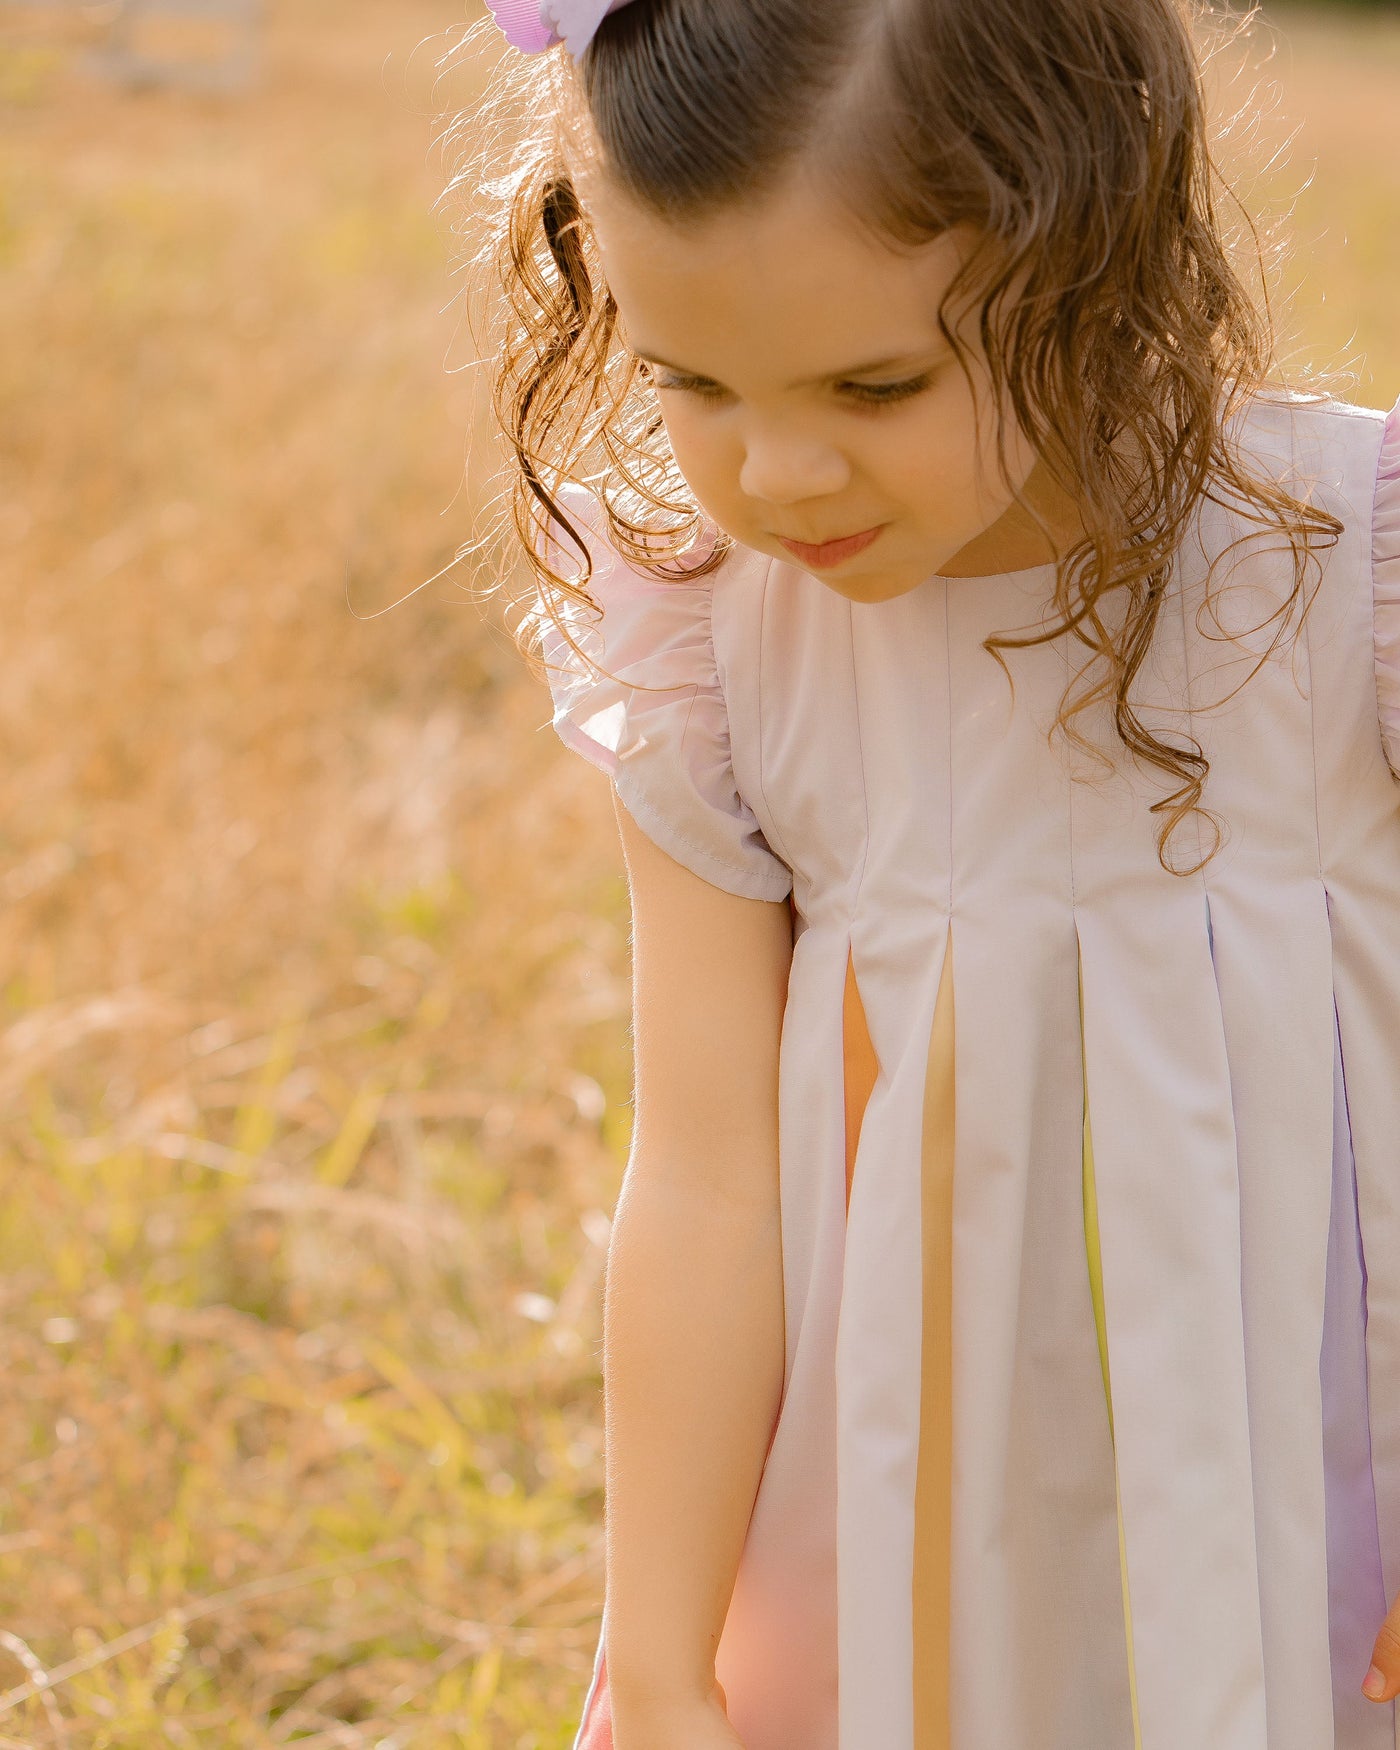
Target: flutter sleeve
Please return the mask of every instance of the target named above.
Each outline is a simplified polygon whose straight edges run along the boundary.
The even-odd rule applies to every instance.
[[[619,556],[599,530],[605,518],[590,493],[566,486],[560,501],[587,544],[593,568],[587,589],[602,609],[602,618],[562,596],[554,607],[589,662],[570,649],[537,594],[535,610],[554,708],[551,725],[565,744],[608,775],[622,804],[639,827],[666,853],[715,886],[743,897],[779,901],[792,891],[791,869],[769,848],[756,817],[739,792],[732,764],[729,722],[713,646],[711,576],[674,580],[657,578]],[[557,538],[550,543],[554,567],[567,574],[572,545]]]
[[[1400,402],[1386,421],[1377,480],[1373,522],[1373,561],[1376,670],[1382,733],[1387,757],[1393,771],[1400,780]]]

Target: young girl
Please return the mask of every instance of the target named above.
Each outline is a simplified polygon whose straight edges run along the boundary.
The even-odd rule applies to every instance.
[[[514,513],[539,584],[531,625],[549,658],[558,734],[613,780],[635,919],[636,1128],[610,1252],[604,1348],[609,1500],[605,1615],[578,1750],[1395,1750],[1399,1661],[1400,1417],[1400,418],[1276,387],[1266,329],[1222,243],[1190,21],[1169,0],[550,0],[491,0],[521,58],[505,76],[534,130],[508,181],[498,255],[512,318],[498,368],[498,409],[519,461]]]

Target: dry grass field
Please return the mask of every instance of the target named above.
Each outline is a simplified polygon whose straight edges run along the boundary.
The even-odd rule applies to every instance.
[[[371,1750],[566,1750],[587,1679],[601,1598],[600,1271],[628,1137],[626,906],[605,784],[557,745],[498,608],[453,561],[490,483],[462,455],[479,412],[454,311],[431,68],[461,17],[451,0],[270,0],[263,80],[242,98],[113,89],[85,65],[106,9],[0,0],[0,1360],[7,1386],[0,1438],[0,1750],[244,1749],[289,1744]],[[1295,326],[1307,358],[1354,367],[1353,397],[1386,405],[1400,393],[1400,21],[1281,13],[1271,140],[1301,122],[1291,167],[1258,183],[1261,199],[1317,173],[1298,205]]]

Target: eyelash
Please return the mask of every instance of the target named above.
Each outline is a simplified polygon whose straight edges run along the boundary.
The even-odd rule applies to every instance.
[[[895,404],[914,397],[926,390],[932,382],[933,372],[929,371],[913,378],[894,383],[873,385],[846,385],[855,392],[853,398],[872,406]]]
[[[900,403],[921,393],[930,386],[934,373],[927,371],[918,376],[895,383],[872,385],[849,383],[840,386],[851,392],[849,398],[863,406],[877,408]],[[715,401],[721,399],[725,392],[717,386],[708,385],[704,379],[662,378],[643,361],[643,370],[658,390],[675,390],[693,394],[704,400]]]

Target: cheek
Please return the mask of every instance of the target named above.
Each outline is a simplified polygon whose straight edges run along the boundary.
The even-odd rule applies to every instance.
[[[919,402],[909,418],[892,422],[888,430],[872,435],[871,448],[889,486],[916,514],[922,513],[936,523],[945,519],[949,511],[967,507],[970,499],[984,500],[995,477],[994,439],[977,429],[971,397],[960,380],[956,387],[941,388]]]
[[[682,403],[663,410],[662,416],[670,448],[678,469],[696,496],[708,510],[715,499],[725,496],[735,492],[742,459],[731,452],[733,448],[712,416],[707,418],[704,411],[688,412]]]
[[[1004,394],[998,407],[992,398],[989,380],[984,376],[979,383],[978,399],[983,410],[983,430],[979,437],[980,460],[987,482],[986,490],[1006,505],[1027,482],[1039,457],[1016,420],[1009,395]],[[999,437],[1003,454],[999,455]],[[1003,468],[1010,485],[1003,478]]]
[[[1035,456],[1015,423],[1008,425],[1005,462],[1011,485],[1005,484],[999,463],[997,417],[984,401],[979,416],[970,388],[960,374],[932,396],[905,431],[902,443],[889,454],[890,476],[902,479],[904,496],[912,507],[925,506],[934,522],[950,517],[960,523],[969,516],[988,518],[1005,510],[1034,467]]]
[[[1005,428],[1005,467],[1012,483],[1017,490],[1025,486],[1038,458],[1037,453],[1015,420],[1011,410],[1007,408],[1002,411]],[[989,438],[986,447],[986,466],[990,472],[998,469],[995,439]],[[998,472],[998,491],[1009,496],[1006,486],[1002,486]]]

